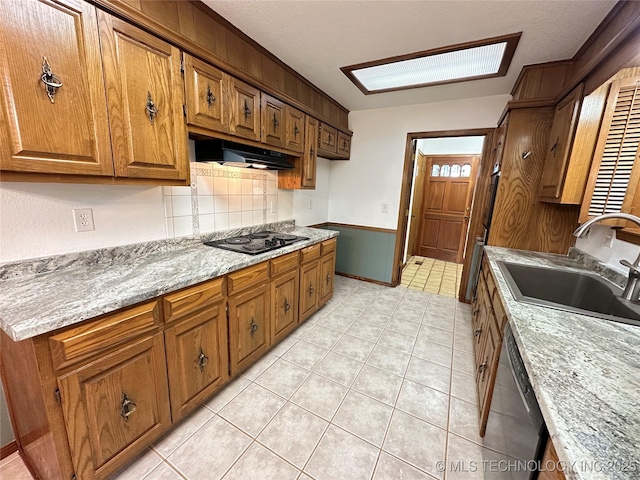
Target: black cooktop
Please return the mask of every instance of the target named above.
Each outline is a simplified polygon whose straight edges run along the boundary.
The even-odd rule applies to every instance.
[[[289,234],[270,231],[264,231],[242,236],[228,238],[214,241],[204,242],[205,245],[232,251],[253,255],[259,254],[284,247],[302,240],[308,240],[309,238]]]

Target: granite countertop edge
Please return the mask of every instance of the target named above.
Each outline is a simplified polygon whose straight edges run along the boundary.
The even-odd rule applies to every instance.
[[[640,468],[640,410],[633,406],[632,393],[640,388],[640,328],[583,315],[517,302],[512,294],[496,261],[506,261],[534,266],[580,270],[590,270],[565,256],[522,251],[498,247],[485,247],[491,270],[496,280],[496,287],[512,329],[543,416],[560,461],[576,467],[564,473],[568,480],[631,480],[637,471],[621,472],[617,466],[607,466],[605,462],[628,462],[632,468]],[[589,471],[588,466],[599,464],[602,471]],[[602,375],[593,375],[594,371],[606,373]],[[629,389],[629,395],[624,395],[625,388]],[[620,384],[630,381],[630,386]],[[563,349],[558,349],[564,340]]]
[[[45,334],[142,302],[293,252],[337,236],[337,231],[304,227],[294,227],[286,232],[310,238],[279,249],[256,255],[243,254],[206,246],[201,243],[187,243],[184,247],[162,252],[151,252],[132,259],[114,259],[111,263],[80,266],[0,281],[0,328],[15,342]],[[85,292],[91,292],[85,300],[78,298]]]

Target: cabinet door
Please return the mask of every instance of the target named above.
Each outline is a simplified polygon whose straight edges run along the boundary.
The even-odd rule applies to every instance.
[[[262,134],[261,136],[262,142],[272,146],[281,147],[285,147],[285,131],[286,131],[284,110],[286,105],[282,102],[262,92],[261,95],[261,120]]]
[[[335,267],[335,251],[320,258],[320,264],[318,284],[320,289],[319,300],[319,306],[324,305],[333,295]]]
[[[489,413],[498,365],[499,354],[501,347],[501,342],[500,337],[497,332],[497,326],[494,318],[489,318],[485,330],[486,334],[483,334],[483,341],[481,362],[476,371],[476,379],[479,403],[478,407],[479,411],[479,435],[484,436]]]
[[[195,408],[205,399],[228,380],[227,324],[225,304],[221,302],[188,316],[173,327],[167,329],[165,333],[172,416],[174,422]]]
[[[302,160],[302,170],[301,183],[302,187],[311,188],[315,188],[316,182],[316,176],[317,150],[319,131],[319,121],[310,116],[306,116],[305,133],[305,145]]]
[[[228,75],[220,70],[187,54],[184,54],[185,66],[185,82],[187,106],[187,123],[193,125],[217,132],[229,133],[229,128],[227,106],[226,102],[228,85]]]
[[[77,478],[85,479],[104,478],[163,433],[170,424],[169,396],[166,373],[165,351],[162,332],[129,345],[60,377],[58,382],[71,453]]]
[[[320,130],[319,148],[324,151],[335,154],[337,150],[337,130],[331,126],[321,123]]]
[[[348,159],[350,156],[351,141],[351,137],[343,132],[339,131],[338,133],[337,148],[337,154],[342,158]]]
[[[235,295],[229,298],[229,336],[231,367],[231,376],[235,375],[261,356],[270,347],[270,305],[269,301],[270,291],[268,284],[261,284],[246,291]]]
[[[4,3],[0,20],[0,169],[22,172],[93,175],[113,175],[113,163],[108,128],[106,101],[95,8],[84,1],[69,0],[53,1],[21,0]],[[46,82],[60,87],[47,87]]]
[[[108,106],[116,176],[159,179],[184,180],[189,179],[189,165],[186,127],[183,114],[183,91],[180,67],[180,53],[177,48],[121,20],[99,11],[98,16],[108,101]]]
[[[317,288],[319,272],[319,261],[315,260],[301,266],[300,271],[300,322],[304,321],[316,311],[318,307],[318,297],[319,293]]]
[[[299,284],[299,270],[295,269],[274,279],[271,284],[272,316],[272,343],[278,342],[288,334],[298,323],[298,306]]]
[[[584,85],[580,84],[556,106],[554,119],[550,135],[539,192],[541,198],[556,199],[560,197],[563,184],[565,180],[565,175],[571,148],[577,125],[583,93]]]
[[[285,147],[290,150],[297,152],[303,152],[305,144],[305,114],[302,112],[292,107],[287,105],[285,110],[286,120],[286,143]]]
[[[496,173],[500,171],[502,163],[504,151],[504,147],[508,125],[509,119],[509,115],[507,114],[500,125],[495,131],[494,142],[493,147],[491,153],[491,160],[493,164],[492,173]]]
[[[231,134],[251,140],[260,141],[260,91],[256,88],[241,81],[229,76],[230,114],[229,125]]]

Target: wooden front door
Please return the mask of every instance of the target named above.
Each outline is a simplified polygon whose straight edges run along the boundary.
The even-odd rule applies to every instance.
[[[428,156],[424,192],[420,220],[420,231],[418,235],[418,244],[414,251],[423,256],[457,263],[461,262],[463,253],[470,211],[476,169],[478,162],[478,156]]]

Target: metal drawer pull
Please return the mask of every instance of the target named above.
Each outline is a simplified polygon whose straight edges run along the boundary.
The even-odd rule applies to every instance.
[[[251,110],[248,105],[246,99],[244,101],[244,114],[245,120],[246,120],[248,116],[252,114]]]
[[[272,123],[273,123],[274,131],[279,125],[279,123],[276,117],[276,115],[274,111]]]
[[[294,136],[297,137],[297,135],[298,135],[300,131],[297,126],[297,123],[295,123],[294,126]]]
[[[216,97],[215,96],[211,90],[210,85],[208,85],[207,88],[206,100],[208,105],[209,111],[212,107],[212,104],[216,101]]]
[[[258,329],[259,328],[257,324],[255,323],[254,318],[251,318],[250,329],[251,334],[253,337],[253,335]]]
[[[126,393],[124,391],[122,394],[121,412],[121,416],[127,421],[129,416],[134,412],[135,412],[137,407],[135,403],[128,398]]]
[[[330,276],[328,273],[326,279],[326,284],[329,285],[330,281]]]
[[[154,121],[154,120],[158,113],[158,109],[153,100],[150,92],[148,90],[147,102],[146,107],[147,115],[152,126]]]
[[[313,147],[311,147],[310,152],[310,156],[313,157],[314,155],[314,151]]]
[[[559,145],[559,136],[553,145],[550,150],[550,152],[553,152],[555,157],[555,155],[556,151]]]
[[[48,61],[46,57],[43,57],[42,70],[41,80],[45,85],[46,91],[51,103],[55,103],[55,95],[58,89],[64,85],[62,83],[52,72]]]
[[[203,372],[206,365],[208,363],[209,359],[204,353],[202,349],[200,347],[198,361],[198,365],[200,369],[201,372]]]
[[[290,304],[288,302],[287,298],[285,298],[284,303],[284,311],[287,312],[290,308]]]

